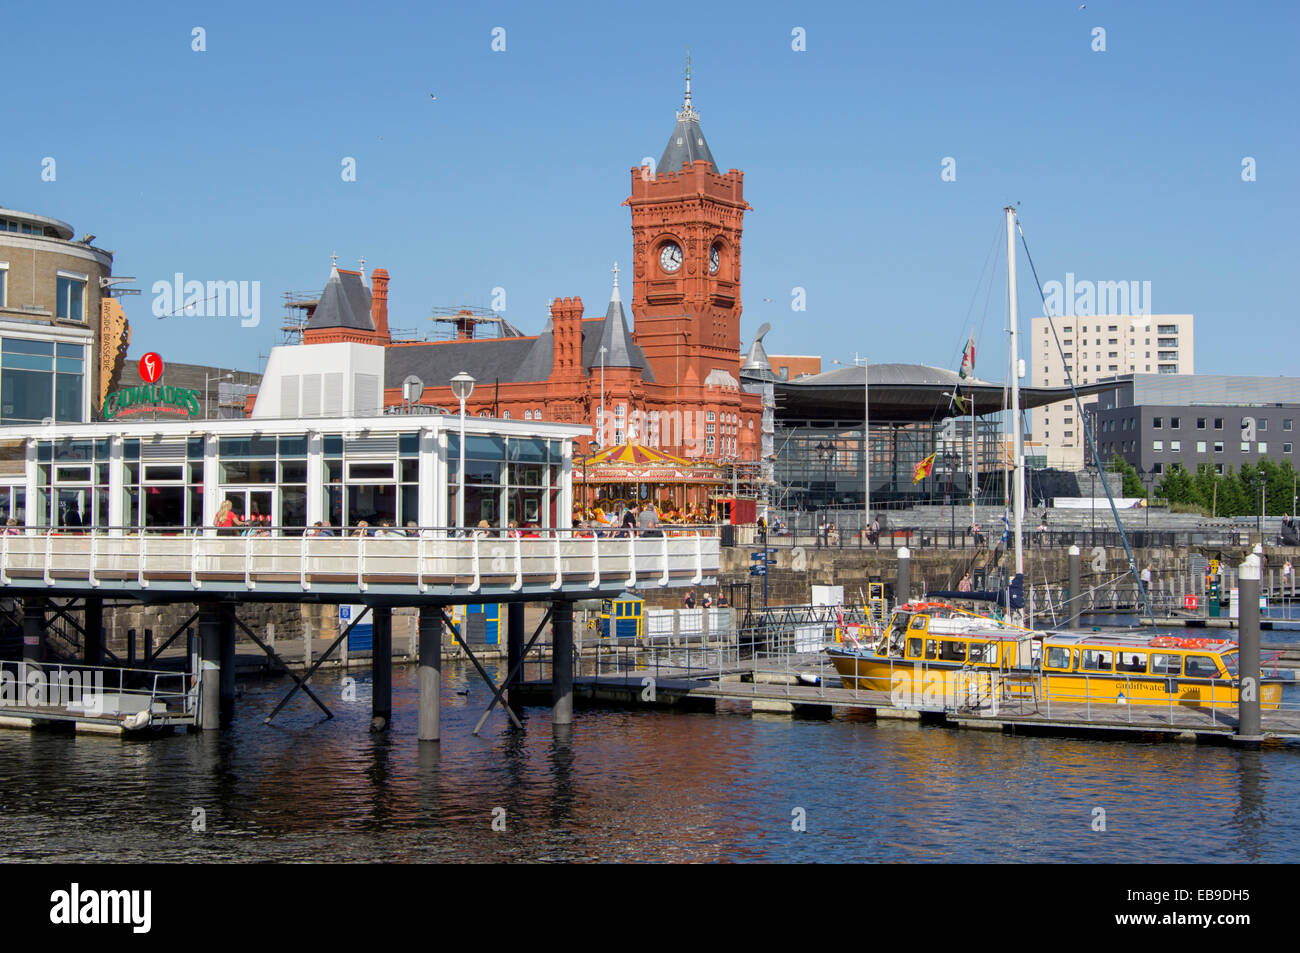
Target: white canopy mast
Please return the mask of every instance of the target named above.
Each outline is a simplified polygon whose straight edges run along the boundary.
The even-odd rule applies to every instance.
[[[1013,430],[1013,465],[1014,469],[1013,500],[1015,551],[1015,574],[1023,574],[1024,568],[1022,540],[1022,530],[1024,499],[1024,455],[1020,405],[1019,382],[1020,365],[1018,347],[1018,328],[1016,286],[1015,207],[1009,206],[1004,208],[1006,220],[1008,283],[1008,298],[1011,362],[1011,415]]]

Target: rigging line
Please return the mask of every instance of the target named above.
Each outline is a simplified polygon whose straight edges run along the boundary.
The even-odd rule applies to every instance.
[[[972,292],[972,296],[961,328],[973,327],[971,320],[973,309],[977,299],[980,288],[984,281],[986,276],[991,274],[989,267],[990,259],[993,259],[994,272],[996,268],[996,261],[995,256],[999,247],[998,240],[1002,233],[1001,226],[995,232],[991,246]],[[964,353],[965,342],[961,342],[961,353]],[[994,279],[990,276],[989,281],[990,290]],[[985,313],[987,315],[987,302]]]
[[[1083,413],[1081,401],[1069,366],[1064,357],[1063,348],[1034,264],[1028,248],[1022,225],[1017,214],[1015,221],[1043,306],[1044,313],[1061,359],[1067,382],[1073,396],[1077,412],[1094,465],[1097,469],[1114,519],[1129,562],[1129,571],[1135,578],[1142,601],[1152,625],[1157,625],[1149,597],[1136,565],[1135,557],[1106,479],[1100,468],[1094,434],[1087,417]]]

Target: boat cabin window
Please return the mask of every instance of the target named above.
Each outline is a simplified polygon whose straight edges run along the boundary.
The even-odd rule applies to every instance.
[[[1153,653],[1151,657],[1150,670],[1151,674],[1167,677],[1175,677],[1181,674],[1181,656],[1172,654],[1159,654]]]
[[[997,656],[997,650],[996,643],[988,642],[973,642],[970,645],[969,661],[974,664],[980,663],[985,664],[992,664],[996,662]]]
[[[913,618],[910,624],[910,628],[913,630],[924,630],[927,625],[928,617],[924,615],[918,615]]]
[[[1207,678],[1218,677],[1219,673],[1218,665],[1213,657],[1202,655],[1187,655],[1185,661],[1185,677],[1200,678]]]
[[[1052,669],[1067,670],[1071,669],[1071,654],[1070,649],[1062,647],[1052,646],[1048,648],[1045,667]]]
[[[1116,668],[1118,672],[1135,673],[1146,673],[1147,667],[1147,657],[1146,653],[1124,651],[1119,653]]]
[[[1221,660],[1226,668],[1227,672],[1230,677],[1235,678],[1239,676],[1238,663],[1238,654],[1234,651],[1222,655]]]
[[[938,651],[939,641],[932,639],[928,639],[925,645],[925,660],[938,660]]]
[[[1085,649],[1082,653],[1082,658],[1080,666],[1080,671],[1095,672],[1113,672],[1114,653],[1108,650]]]
[[[940,643],[940,660],[960,662],[966,662],[967,646],[964,641],[945,640]]]
[[[917,659],[922,658],[922,639],[918,638],[909,638],[907,641],[907,657]]]

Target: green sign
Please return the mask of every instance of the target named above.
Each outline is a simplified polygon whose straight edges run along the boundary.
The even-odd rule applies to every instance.
[[[157,383],[122,388],[107,395],[102,411],[102,417],[107,420],[143,413],[158,412],[176,414],[182,416],[197,417],[200,412],[199,391]]]

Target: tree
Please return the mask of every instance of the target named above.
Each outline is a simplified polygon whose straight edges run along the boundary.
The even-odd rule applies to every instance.
[[[1118,453],[1114,453],[1111,464],[1111,471],[1119,473],[1122,477],[1122,496],[1129,498],[1139,497],[1144,499],[1147,494],[1140,477],[1135,469],[1122,457]]]
[[[1171,503],[1201,505],[1199,500],[1195,499],[1192,475],[1180,464],[1174,464],[1170,469],[1166,471],[1156,489],[1157,495]]]

